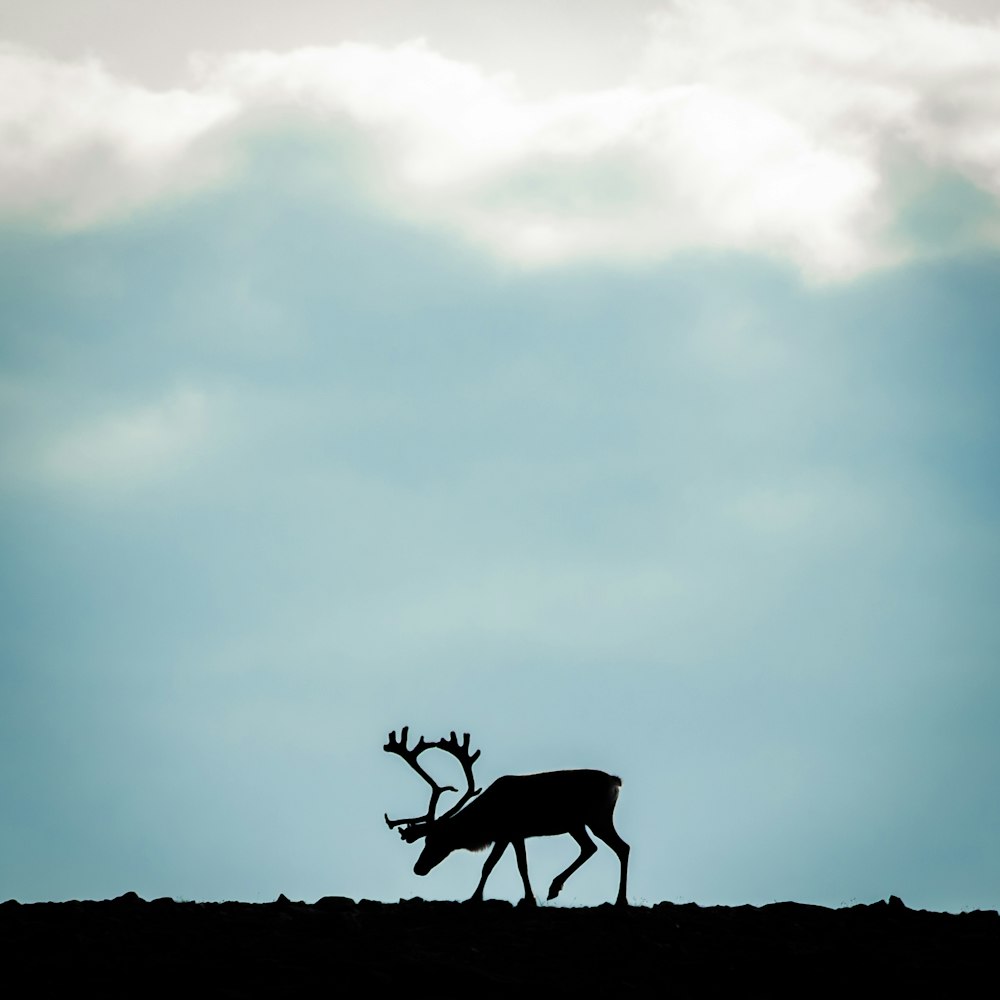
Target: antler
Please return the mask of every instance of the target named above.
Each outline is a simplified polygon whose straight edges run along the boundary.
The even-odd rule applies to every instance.
[[[439,748],[453,755],[461,764],[466,776],[468,787],[460,799],[439,818],[443,819],[452,815],[481,790],[475,788],[472,766],[482,751],[470,754],[469,749],[470,738],[468,733],[464,734],[463,743],[459,744],[454,730],[448,738],[433,742],[426,741],[422,735],[412,749],[407,747],[408,737],[408,726],[403,726],[398,740],[395,731],[390,732],[388,740],[383,749],[402,757],[419,776],[431,786],[431,794],[427,813],[420,817],[391,819],[385,813],[385,821],[390,829],[400,826],[405,826],[399,833],[404,840],[411,842],[426,834],[428,826],[435,821],[435,812],[439,798],[444,791],[458,792],[454,786],[440,786],[420,765],[417,759],[426,749]]]
[[[462,765],[467,781],[467,789],[460,799],[439,818],[445,819],[457,812],[469,800],[480,793],[481,789],[476,789],[472,768],[475,762],[479,757],[482,751],[478,750],[470,754],[470,737],[468,733],[463,734],[463,743],[459,745],[455,732],[451,731],[450,738],[437,741],[436,746],[453,755]]]
[[[405,818],[390,820],[386,813],[385,820],[390,829],[404,824],[411,827],[417,824],[425,824],[432,822],[439,797],[445,791],[458,791],[452,786],[439,786],[436,782],[420,765],[417,759],[422,752],[437,745],[427,742],[422,735],[412,749],[407,748],[408,736],[408,725],[401,728],[400,740],[397,740],[395,731],[390,732],[388,742],[384,746],[385,752],[394,753],[403,758],[417,774],[431,786],[431,796],[427,812],[423,817]],[[401,835],[405,838],[407,831],[401,831]]]

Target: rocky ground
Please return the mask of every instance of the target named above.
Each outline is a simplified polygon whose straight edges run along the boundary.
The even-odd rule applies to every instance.
[[[328,896],[310,905],[280,898],[271,904],[178,902],[165,898],[147,902],[130,892],[112,901],[21,904],[13,900],[0,905],[0,945],[6,978],[26,976],[30,991],[38,994],[95,989],[105,996],[180,991],[229,997],[408,988],[445,995],[472,990],[491,997],[520,989],[637,994],[655,991],[679,997],[741,992],[805,996],[848,990],[863,997],[903,986],[935,994],[994,987],[1000,948],[1000,916],[995,910],[953,914],[911,910],[895,897],[873,904],[834,909],[788,902],[758,907],[703,907],[665,902],[653,906],[525,909],[496,901],[477,905],[410,900],[392,904]]]

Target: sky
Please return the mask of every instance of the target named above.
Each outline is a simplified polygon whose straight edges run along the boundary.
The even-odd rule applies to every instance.
[[[382,820],[424,810],[426,786],[383,746],[390,730],[471,733],[481,787],[505,774],[593,766],[623,777],[616,826],[631,848],[629,900],[761,905],[782,899],[840,907],[899,895],[910,907],[957,911],[1000,906],[1000,674],[1000,403],[1000,20],[992,3],[829,0],[550,2],[179,0],[0,0],[0,897],[26,901],[142,895],[204,900],[467,898],[484,856],[457,853],[424,879],[411,872],[416,855]],[[618,860],[603,846],[553,905],[591,905],[615,898]],[[577,854],[571,838],[528,842],[536,893]],[[512,851],[492,874],[486,895],[520,898]],[[455,762],[429,751],[441,781],[456,784]]]

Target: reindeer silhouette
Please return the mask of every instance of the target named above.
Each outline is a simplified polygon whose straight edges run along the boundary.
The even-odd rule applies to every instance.
[[[620,838],[612,822],[622,779],[598,770],[566,770],[500,777],[483,792],[475,787],[473,766],[481,751],[470,752],[470,734],[465,733],[461,745],[453,731],[449,738],[428,742],[421,736],[412,749],[407,747],[409,727],[402,727],[399,740],[392,730],[383,750],[400,756],[431,788],[428,810],[424,816],[402,819],[384,818],[390,829],[400,827],[400,837],[409,844],[423,837],[425,844],[414,868],[415,875],[425,876],[456,849],[478,851],[494,845],[484,865],[481,880],[469,901],[481,901],[487,879],[509,844],[513,845],[524,888],[523,905],[535,906],[535,898],[529,881],[525,844],[528,837],[570,834],[580,847],[580,856],[551,882],[547,899],[557,897],[567,879],[598,850],[586,828],[607,844],[619,858],[621,868],[616,906],[627,906],[626,887],[629,845]],[[438,801],[444,791],[458,792],[453,786],[440,786],[421,766],[417,757],[430,748],[441,749],[459,760],[468,785],[458,801],[439,817],[434,817]]]

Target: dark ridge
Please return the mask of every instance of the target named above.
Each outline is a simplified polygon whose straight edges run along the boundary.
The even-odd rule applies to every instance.
[[[652,906],[525,909],[498,900],[474,904],[401,900],[397,905],[330,895],[308,905],[280,895],[274,903],[144,901],[131,891],[113,900],[23,904],[13,900],[0,904],[5,979],[36,995],[52,995],[53,990],[94,988],[104,995],[140,995],[152,992],[219,993],[225,997],[302,994],[302,990],[361,990],[414,986],[440,994],[501,995],[522,987],[588,995],[596,989],[612,990],[614,995],[668,991],[671,997],[705,996],[735,989],[798,997],[846,989],[863,996],[904,985],[942,992],[992,979],[1000,949],[1000,916],[995,910],[953,914],[908,909],[897,896],[872,904],[836,909],[790,902],[730,907],[663,902]]]

